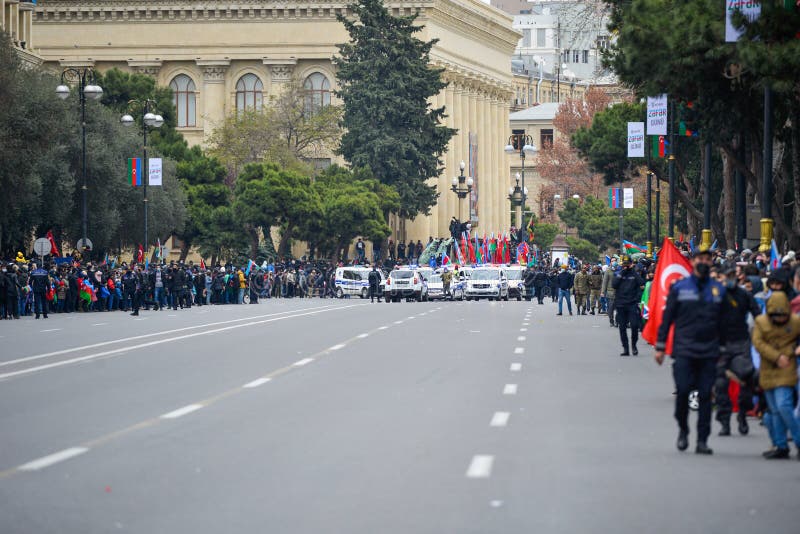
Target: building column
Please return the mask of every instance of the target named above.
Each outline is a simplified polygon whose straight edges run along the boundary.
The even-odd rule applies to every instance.
[[[458,135],[452,136],[449,142],[445,162],[445,191],[441,199],[445,214],[445,226],[439,230],[443,237],[448,235],[449,225],[450,218],[455,215],[454,195],[450,189],[452,179],[457,172],[458,162],[456,161],[455,148],[457,143]],[[447,117],[446,122],[447,126],[451,128],[456,128],[454,103],[455,93],[454,83],[451,81],[446,90],[445,96]]]
[[[498,173],[499,163],[498,158],[504,154],[497,130],[497,120],[498,116],[496,106],[496,100],[493,92],[488,92],[486,104],[488,110],[487,129],[489,133],[489,140],[490,164],[489,169],[492,179],[492,185],[496,200],[500,204],[496,207],[500,210],[501,221],[503,212],[502,205],[505,201],[503,176]]]
[[[485,198],[486,202],[481,203],[485,206],[479,218],[479,224],[483,227],[494,219],[495,203],[495,196],[494,185],[495,179],[492,164],[492,142],[490,112],[490,101],[488,95],[485,91],[485,88],[481,88],[478,98],[479,108],[479,174],[481,178],[481,182],[479,190],[479,194]]]
[[[203,122],[204,136],[206,140],[213,132],[214,128],[222,124],[226,116],[228,104],[225,92],[225,77],[231,60],[196,60],[196,64],[203,69],[203,89],[201,95],[203,106]]]
[[[480,146],[481,140],[478,135],[479,129],[478,96],[477,87],[474,83],[470,85],[469,94],[469,132],[473,134],[478,145],[478,151],[475,171],[480,179],[480,167],[481,163],[480,152]],[[467,153],[469,157],[469,137],[468,135]],[[465,201],[468,206],[469,204],[469,196]]]

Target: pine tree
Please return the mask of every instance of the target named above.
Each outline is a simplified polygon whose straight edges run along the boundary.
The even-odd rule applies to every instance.
[[[439,124],[445,116],[445,108],[429,107],[429,99],[437,94],[448,85],[440,79],[443,69],[429,68],[429,53],[437,40],[424,42],[414,36],[423,28],[414,24],[419,14],[401,17],[392,16],[381,0],[360,0],[348,7],[357,20],[351,20],[339,14],[338,19],[350,34],[351,42],[338,45],[340,55],[334,59],[340,89],[335,93],[344,101],[343,125],[345,130],[338,152],[355,168],[368,167],[381,182],[395,187],[400,196],[400,216],[412,218],[421,213],[428,215],[439,194],[426,181],[439,175],[442,169],[441,157],[455,131]]]

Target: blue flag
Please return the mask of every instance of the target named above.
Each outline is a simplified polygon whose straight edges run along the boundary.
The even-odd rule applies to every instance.
[[[781,267],[781,259],[774,238],[771,242],[770,265],[770,270],[775,271]]]

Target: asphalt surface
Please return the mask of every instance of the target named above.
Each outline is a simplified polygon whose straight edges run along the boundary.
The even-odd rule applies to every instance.
[[[142,313],[139,321],[121,312],[49,316],[49,320],[0,321],[0,533],[438,533],[577,533],[598,532],[797,533],[800,461],[766,462],[759,453],[769,446],[765,430],[753,419],[749,436],[712,437],[713,457],[676,452],[669,365],[658,368],[644,345],[639,357],[619,358],[618,335],[603,316],[555,317],[555,305],[508,302],[370,304],[359,299],[327,300],[268,300],[256,305],[207,307]]]

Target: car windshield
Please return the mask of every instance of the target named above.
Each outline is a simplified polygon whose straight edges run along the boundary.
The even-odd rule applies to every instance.
[[[478,269],[472,271],[470,278],[472,280],[498,280],[500,277],[499,271],[490,269]]]
[[[397,270],[392,273],[392,278],[401,279],[408,279],[413,277],[414,276],[414,272],[409,270]]]
[[[507,279],[512,280],[521,280],[522,278],[522,271],[517,269],[513,269],[515,270],[510,270],[506,272]]]

